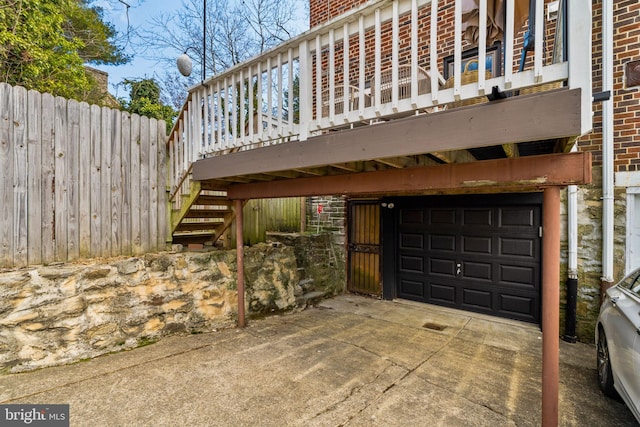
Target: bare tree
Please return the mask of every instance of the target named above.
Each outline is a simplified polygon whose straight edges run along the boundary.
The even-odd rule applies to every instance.
[[[307,28],[295,21],[295,6],[303,7],[303,0],[207,0],[206,31],[203,32],[203,0],[183,0],[183,7],[176,9],[173,13],[156,16],[151,21],[152,31],[138,35],[144,55],[157,61],[169,71],[158,78],[163,89],[163,102],[180,109],[186,95],[186,88],[199,83],[201,73],[194,72],[190,78],[180,77],[175,71],[175,59],[179,53],[187,51],[194,63],[194,71],[201,71],[204,65],[207,78],[247,59],[264,52]],[[176,52],[176,57],[168,58],[154,55],[154,52],[166,52],[168,47]]]

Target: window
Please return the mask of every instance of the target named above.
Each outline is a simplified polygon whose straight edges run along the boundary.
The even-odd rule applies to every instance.
[[[640,267],[640,187],[627,187],[627,209],[626,242],[626,262],[625,271],[628,273]]]
[[[636,271],[632,274],[626,277],[619,283],[619,287],[630,290],[636,288],[640,286],[640,281],[638,281],[638,277],[640,273],[640,269],[639,271]]]

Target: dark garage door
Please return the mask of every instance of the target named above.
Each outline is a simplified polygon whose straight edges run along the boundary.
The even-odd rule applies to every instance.
[[[531,322],[538,323],[540,318],[541,199],[538,194],[518,195],[412,198],[399,201],[397,213],[397,297]]]

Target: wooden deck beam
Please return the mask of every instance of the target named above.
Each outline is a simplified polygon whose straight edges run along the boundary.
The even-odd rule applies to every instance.
[[[325,195],[435,194],[446,192],[472,192],[533,191],[552,186],[580,185],[590,183],[592,176],[591,153],[585,152],[522,157],[513,159],[501,159],[459,164],[451,164],[403,169],[394,169],[356,174],[348,174],[275,181],[267,183],[235,184],[228,187],[228,198],[233,199],[244,199]]]

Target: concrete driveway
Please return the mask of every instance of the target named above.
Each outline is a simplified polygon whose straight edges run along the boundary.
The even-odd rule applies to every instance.
[[[536,326],[405,301],[383,301],[348,295],[328,300],[303,312],[251,321],[246,329],[223,330],[215,333],[165,338],[156,344],[71,365],[26,373],[0,376],[0,403],[70,403],[71,426],[247,426],[372,426],[464,426],[541,425],[541,334]],[[561,343],[560,425],[626,426],[636,424],[630,412],[622,403],[604,397],[597,389],[594,345]]]

